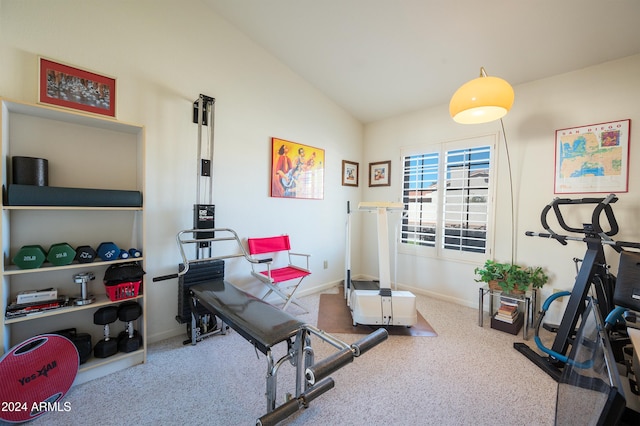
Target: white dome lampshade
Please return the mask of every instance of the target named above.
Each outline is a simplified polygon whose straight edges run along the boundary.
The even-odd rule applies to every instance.
[[[501,118],[507,114],[513,104],[514,98],[514,91],[510,84],[506,81],[497,77],[487,76],[484,68],[481,68],[481,73],[479,77],[468,82],[461,86],[454,94],[451,99],[449,107],[451,117],[457,122],[463,124],[476,124],[490,122]]]

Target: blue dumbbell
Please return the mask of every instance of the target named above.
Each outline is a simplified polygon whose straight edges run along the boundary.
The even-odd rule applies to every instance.
[[[131,257],[133,258],[137,258],[142,257],[142,252],[139,250],[135,248],[130,248],[128,252]]]
[[[117,245],[112,242],[102,242],[98,247],[97,251],[98,257],[104,261],[112,261],[118,259],[121,251]]]

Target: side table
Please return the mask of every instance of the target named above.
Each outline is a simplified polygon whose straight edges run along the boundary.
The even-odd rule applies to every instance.
[[[524,305],[523,339],[528,340],[528,335],[529,327],[534,325],[536,317],[537,301],[537,289],[533,288],[527,291],[523,294],[514,294],[506,293],[501,290],[492,290],[486,285],[479,288],[479,307],[478,324],[481,328],[483,326],[484,310],[484,297],[487,293],[489,296],[489,312],[490,316],[494,316],[494,296],[498,297],[503,296],[508,297],[513,300],[517,301],[519,306]]]

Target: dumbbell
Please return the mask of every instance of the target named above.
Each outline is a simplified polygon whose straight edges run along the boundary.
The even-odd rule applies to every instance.
[[[98,246],[97,251],[98,257],[104,261],[110,261],[117,260],[120,254],[120,250],[118,246],[112,242],[103,242]]]
[[[95,302],[95,297],[88,294],[87,287],[88,282],[95,279],[95,275],[91,272],[85,272],[83,273],[74,274],[73,278],[75,283],[81,285],[81,292],[80,297],[74,300],[74,305],[79,306],[90,304]]]
[[[65,243],[58,243],[52,245],[49,249],[47,256],[47,260],[54,266],[62,266],[70,264],[74,260],[76,256],[76,252],[69,244]]]
[[[39,268],[43,264],[46,259],[47,255],[43,247],[39,245],[25,245],[17,252],[13,259],[13,263],[17,265],[20,269],[32,269]]]
[[[132,258],[138,258],[142,257],[142,252],[139,250],[135,248],[130,248],[128,252]]]
[[[84,245],[76,247],[76,253],[75,260],[79,263],[90,263],[94,261],[97,256],[97,252],[89,245]]]
[[[94,348],[94,356],[97,358],[106,358],[115,354],[118,352],[118,341],[110,337],[109,325],[118,319],[118,308],[115,306],[108,306],[98,309],[94,314],[94,322],[95,324],[104,326],[104,338],[97,343]]]
[[[118,337],[118,347],[119,351],[127,353],[137,351],[142,345],[142,337],[137,330],[134,330],[133,326],[133,322],[141,316],[142,312],[142,307],[138,302],[133,301],[127,302],[121,304],[118,309],[118,319],[126,323],[126,327],[125,331],[121,332]]]

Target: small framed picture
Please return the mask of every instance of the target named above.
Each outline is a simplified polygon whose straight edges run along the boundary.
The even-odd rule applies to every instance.
[[[43,57],[39,57],[39,94],[38,99],[40,103],[54,105],[86,112],[112,117],[116,117],[116,79],[112,77],[101,75],[97,73],[54,61]]]
[[[384,186],[390,186],[390,173],[391,161],[384,161],[378,162],[369,163],[369,187]]]
[[[343,160],[342,163],[342,186],[351,186],[358,187],[359,167],[359,163]]]

